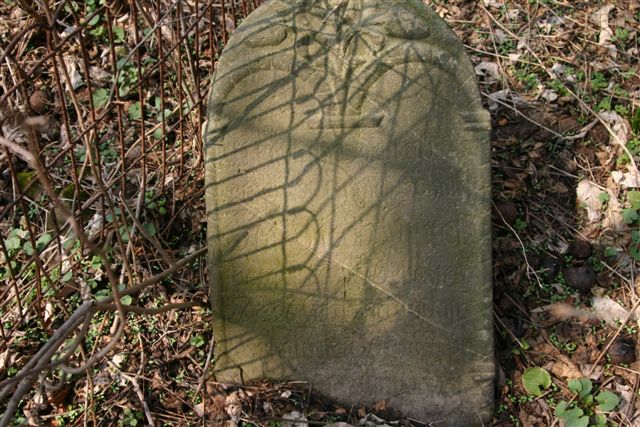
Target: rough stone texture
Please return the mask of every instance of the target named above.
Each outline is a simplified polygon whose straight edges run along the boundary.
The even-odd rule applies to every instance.
[[[488,116],[482,108],[473,71],[460,42],[439,17],[417,0],[278,0],[267,3],[248,17],[233,35],[219,63],[211,94],[206,131],[206,167],[211,298],[215,316],[216,376],[222,382],[239,382],[261,377],[309,381],[318,390],[344,402],[370,404],[388,398],[388,405],[412,417],[441,426],[471,426],[490,416],[494,371],[491,307],[489,136]]]

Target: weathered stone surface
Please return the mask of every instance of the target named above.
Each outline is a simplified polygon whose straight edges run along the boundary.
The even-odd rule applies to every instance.
[[[439,18],[418,0],[275,0],[264,5],[246,19],[232,37],[218,65],[210,98],[206,136],[206,164],[210,275],[217,357],[215,368],[218,380],[232,383],[257,378],[308,380],[318,390],[342,401],[367,405],[388,398],[388,405],[418,419],[444,426],[470,426],[489,416],[492,401],[494,372],[491,310],[489,136],[488,118],[481,106],[473,71],[460,42]]]

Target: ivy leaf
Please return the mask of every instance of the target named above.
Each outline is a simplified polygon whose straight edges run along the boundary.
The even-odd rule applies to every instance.
[[[576,379],[569,380],[568,384],[568,388],[582,399],[591,392],[592,388],[592,384],[589,378],[580,378]]]
[[[125,295],[120,298],[120,302],[125,305],[131,305],[133,301],[131,296],[129,295]]]
[[[601,391],[595,398],[598,403],[597,408],[604,412],[609,412],[615,409],[618,405],[620,401],[617,395],[609,391]]]
[[[533,367],[526,370],[523,375],[522,379],[524,387],[528,393],[533,395],[538,396],[542,395],[544,390],[551,385],[551,378],[547,371],[541,368],[537,367]]]

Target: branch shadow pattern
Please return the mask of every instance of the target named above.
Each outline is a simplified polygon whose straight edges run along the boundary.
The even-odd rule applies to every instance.
[[[264,376],[312,380],[317,388],[340,399],[367,403],[391,398],[398,408],[421,418],[443,417],[452,422],[489,416],[494,377],[491,304],[488,118],[481,105],[473,73],[454,34],[418,1],[304,1],[270,2],[244,21],[230,41],[217,69],[210,97],[205,142],[211,298],[216,318],[217,376],[224,381],[240,381]]]

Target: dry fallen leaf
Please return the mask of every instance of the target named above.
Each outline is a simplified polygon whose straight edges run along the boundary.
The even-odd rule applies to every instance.
[[[283,415],[283,418],[282,427],[308,427],[307,419],[304,415],[297,411],[293,411]]]
[[[202,418],[205,414],[204,409],[204,403],[198,403],[193,406],[194,411],[198,417]]]
[[[228,416],[234,421],[238,420],[242,412],[242,407],[241,400],[239,395],[239,391],[234,391],[226,397],[225,404],[225,410]]]
[[[602,222],[602,229],[608,229],[616,231],[624,229],[626,226],[623,219],[622,213],[622,209],[621,205],[613,191],[607,190],[609,198]]]
[[[597,24],[600,28],[599,39],[598,43],[602,46],[607,48],[613,54],[617,53],[617,49],[615,45],[611,42],[614,36],[614,34],[609,25],[609,15],[612,10],[615,9],[615,5],[605,5],[594,13],[592,17],[593,22]]]
[[[561,354],[556,354],[554,357],[557,359],[544,365],[544,368],[551,372],[554,376],[558,378],[571,379],[578,378],[582,376],[581,370],[566,356]]]
[[[577,200],[577,204],[585,209],[586,209],[589,222],[597,222],[600,218],[600,213],[603,206],[603,202],[600,198],[600,194],[604,191],[598,185],[591,181],[587,180],[583,180],[578,184],[576,192]]]
[[[475,71],[476,75],[487,77],[497,81],[500,80],[500,75],[501,75],[499,67],[497,63],[485,61],[481,61],[478,65],[475,66]]]
[[[608,324],[613,327],[619,326],[619,321],[623,321],[628,316],[629,312],[624,307],[607,296],[601,297],[593,297],[592,308],[594,315]]]

